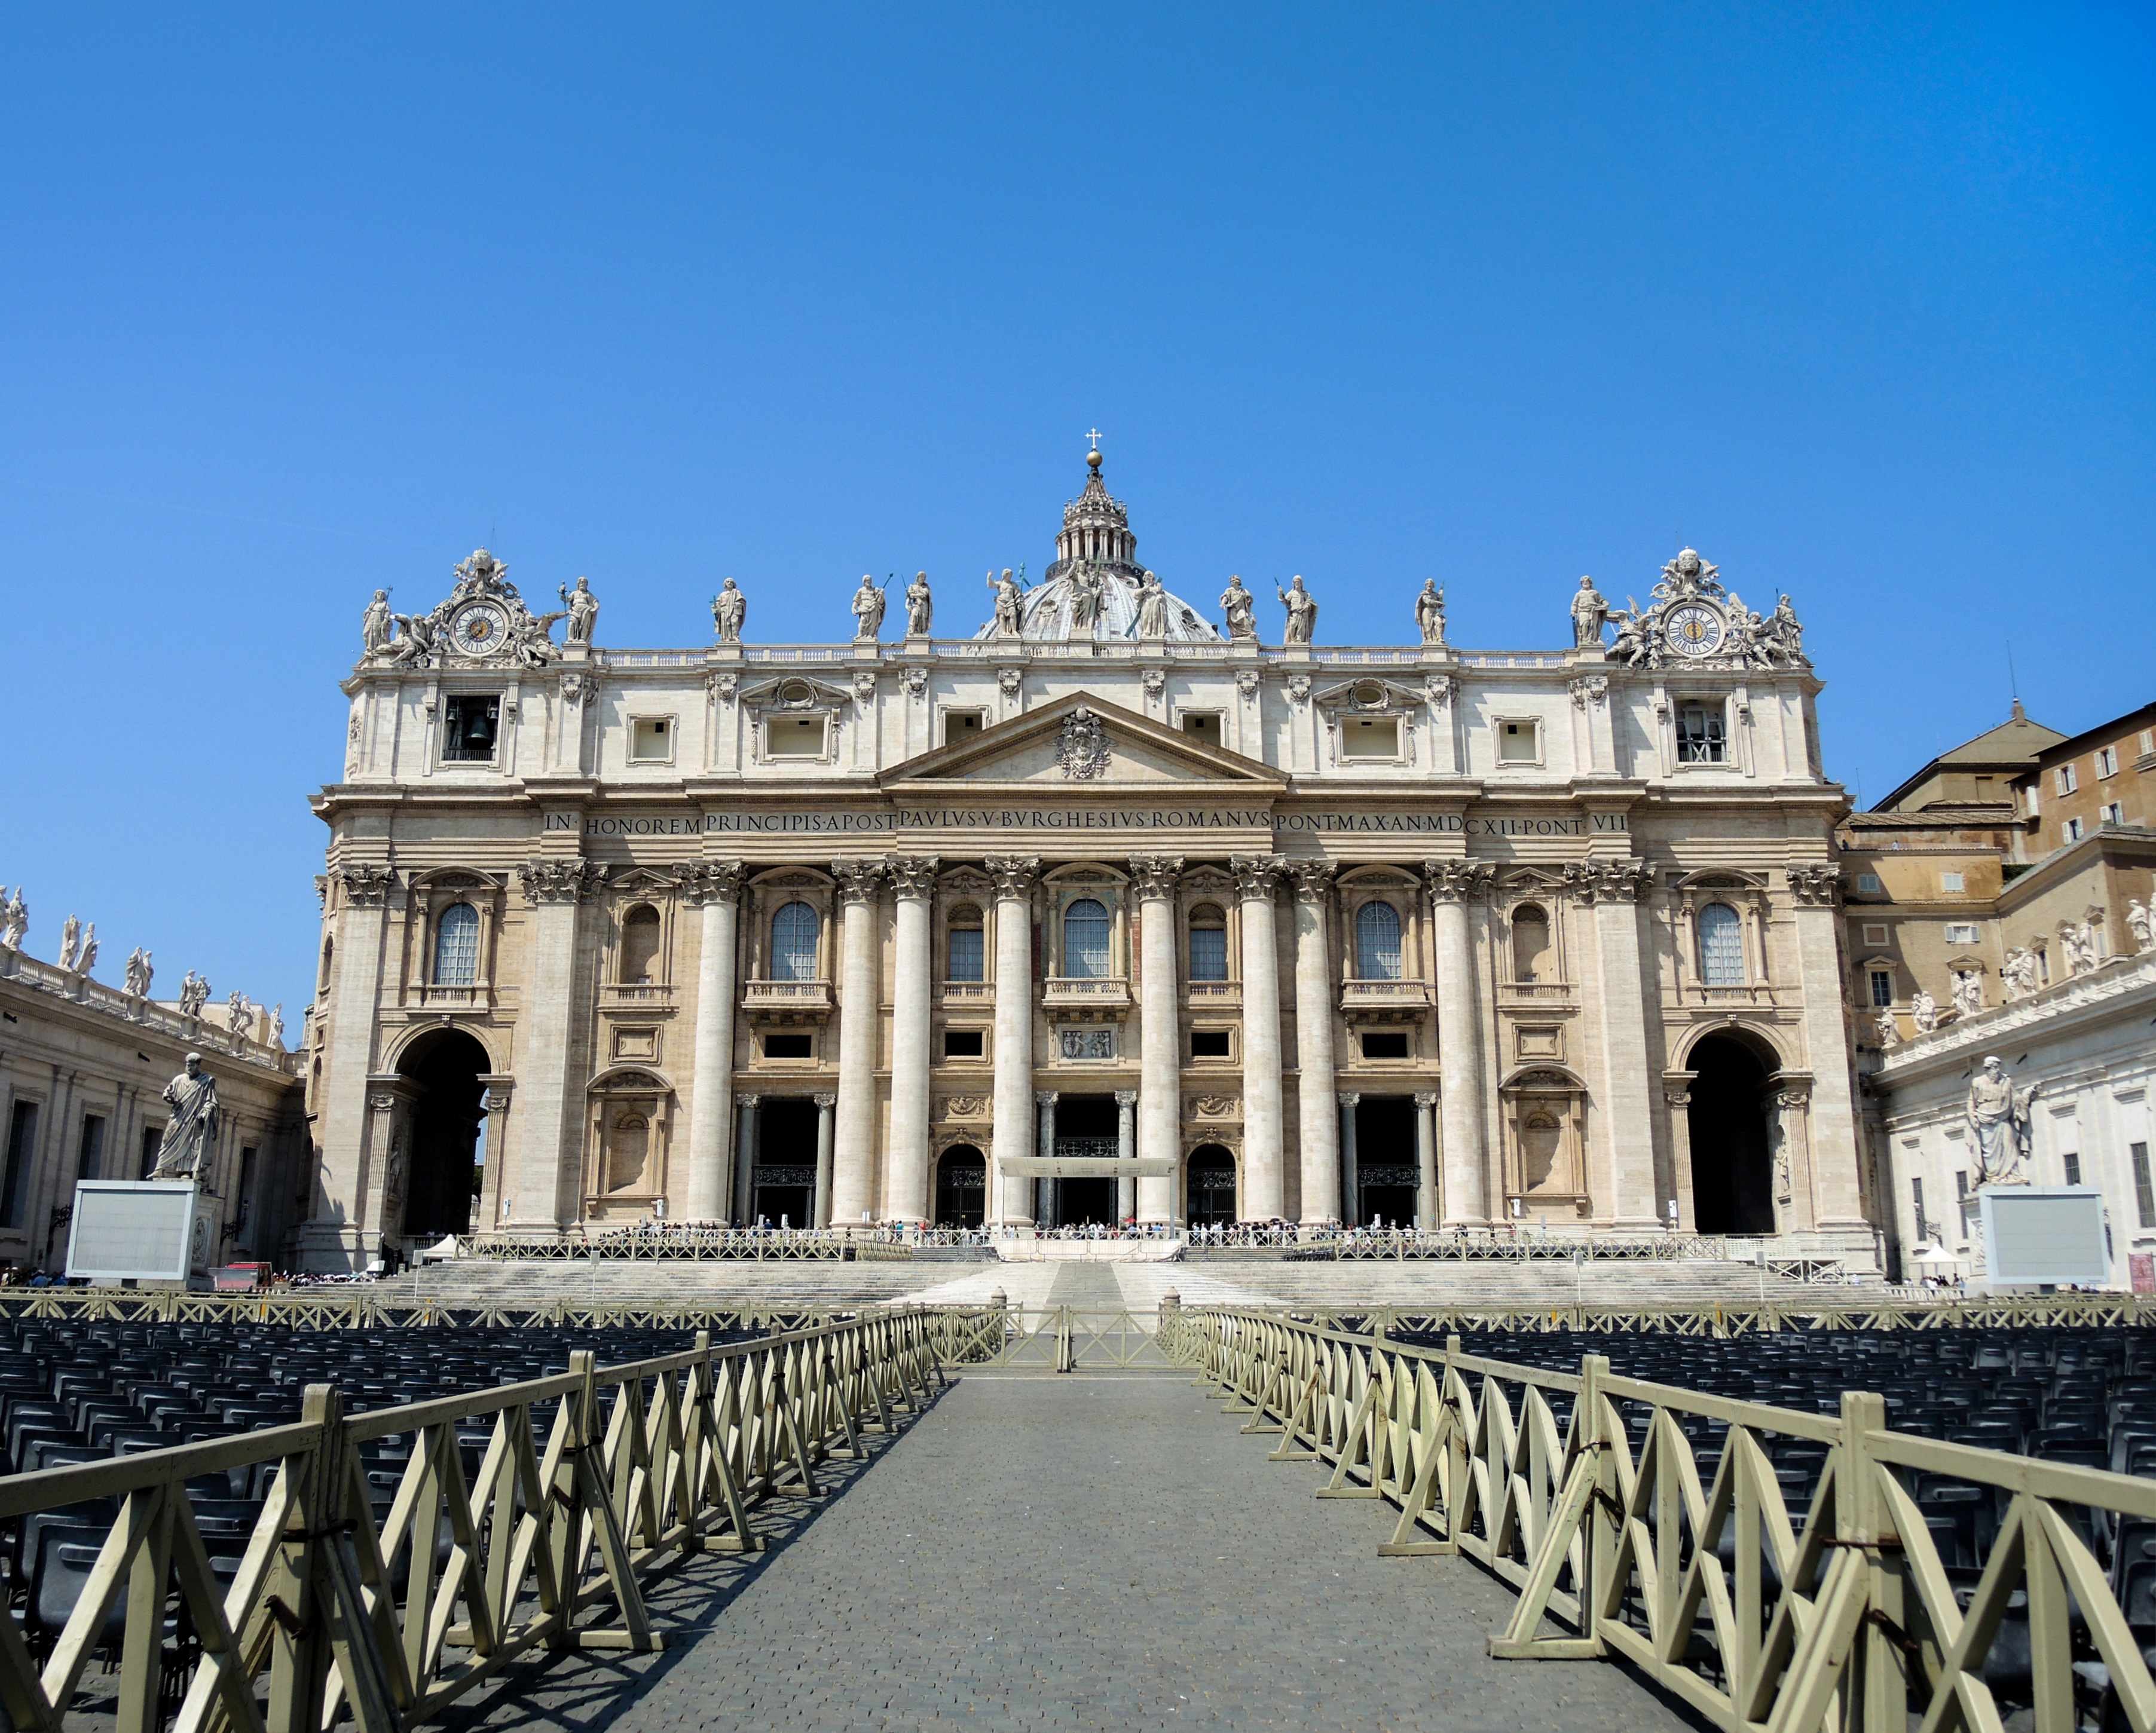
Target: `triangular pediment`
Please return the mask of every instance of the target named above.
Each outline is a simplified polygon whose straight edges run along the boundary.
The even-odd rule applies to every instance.
[[[885,772],[878,780],[887,789],[926,785],[948,791],[953,784],[1051,787],[1077,794],[1089,790],[1233,784],[1245,792],[1286,790],[1286,777],[1270,766],[1236,753],[1216,748],[1093,695],[1072,695],[987,729],[973,739],[918,756]]]

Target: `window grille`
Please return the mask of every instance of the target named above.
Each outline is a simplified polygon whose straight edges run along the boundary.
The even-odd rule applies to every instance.
[[[470,904],[458,902],[443,910],[438,918],[435,951],[434,982],[440,986],[465,987],[474,985],[477,978],[480,920],[477,911]]]
[[[772,980],[784,982],[804,982],[816,980],[819,922],[815,911],[808,905],[797,901],[783,905],[773,918]]]
[[[948,936],[948,957],[947,980],[959,982],[978,982],[984,980],[984,933],[981,928],[952,928]]]
[[[1747,984],[1741,921],[1736,910],[1722,903],[1709,903],[1701,908],[1697,920],[1702,982],[1708,987],[1738,987]]]
[[[1227,980],[1226,933],[1224,927],[1194,928],[1189,934],[1189,979],[1200,982],[1224,982]]]
[[[1398,913],[1389,904],[1373,900],[1362,905],[1356,917],[1357,979],[1394,981],[1402,977],[1401,927]]]

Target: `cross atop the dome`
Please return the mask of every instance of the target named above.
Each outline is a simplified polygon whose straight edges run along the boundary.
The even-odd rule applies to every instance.
[[[1094,450],[1098,450],[1101,436],[1097,429],[1089,432],[1088,437],[1091,447]]]

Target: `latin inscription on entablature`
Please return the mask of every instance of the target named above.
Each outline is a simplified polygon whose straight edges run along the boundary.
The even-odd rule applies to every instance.
[[[1286,835],[1383,834],[1563,838],[1627,833],[1625,814],[1558,812],[1496,815],[1301,810],[1276,813],[1264,808],[1200,807],[1060,807],[835,812],[751,811],[676,815],[548,813],[543,821],[546,831],[578,831],[592,838],[692,837],[700,835],[844,836],[892,837],[921,833],[1253,832]]]

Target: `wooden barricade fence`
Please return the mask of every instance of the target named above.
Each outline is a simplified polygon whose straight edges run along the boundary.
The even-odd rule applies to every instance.
[[[1335,1331],[1274,1313],[1197,1308],[1163,1313],[1161,1340],[1257,1433],[1279,1437],[1270,1458],[1331,1469],[1319,1497],[1383,1498],[1400,1512],[1385,1554],[1465,1554],[1517,1591],[1512,1618],[1488,1647],[1500,1659],[1622,1659],[1732,1733],[1999,1733],[2005,1722],[1994,1686],[2031,1705],[2035,1733],[2076,1733],[2082,1726],[2156,1730],[2156,1684],[2091,1536],[2124,1520],[2156,1520],[2156,1481],[1893,1433],[1877,1394],[1845,1393],[1838,1416],[1802,1413],[1627,1378],[1591,1354],[1576,1374],[1545,1372],[1462,1353]],[[1979,1581],[1956,1585],[1903,1473],[1943,1476],[1989,1490],[2003,1514]],[[1805,1508],[1792,1509],[1764,1439],[1802,1439],[1825,1450]],[[1722,1432],[1706,1477],[1686,1423]]]
[[[895,1310],[822,1327],[715,1346],[703,1333],[691,1351],[605,1367],[578,1351],[565,1374],[348,1416],[336,1387],[310,1387],[300,1423],[221,1440],[0,1479],[0,1523],[105,1498],[120,1505],[74,1606],[40,1665],[13,1618],[0,1615],[0,1702],[15,1728],[57,1733],[118,1613],[117,1733],[157,1733],[176,1702],[172,1733],[319,1733],[347,1708],[361,1733],[403,1733],[526,1654],[540,1649],[651,1651],[663,1644],[645,1610],[639,1579],[659,1564],[700,1550],[760,1550],[751,1513],[773,1495],[819,1496],[818,1468],[837,1454],[861,1455],[865,1430],[890,1431],[941,1382],[942,1323],[930,1312]],[[262,1515],[238,1557],[213,1560],[192,1511],[190,1479],[275,1463]],[[377,1521],[365,1447],[393,1436],[413,1440],[386,1513]],[[167,1647],[167,1603],[192,1643]],[[182,1679],[162,1676],[176,1659],[189,1669]]]

